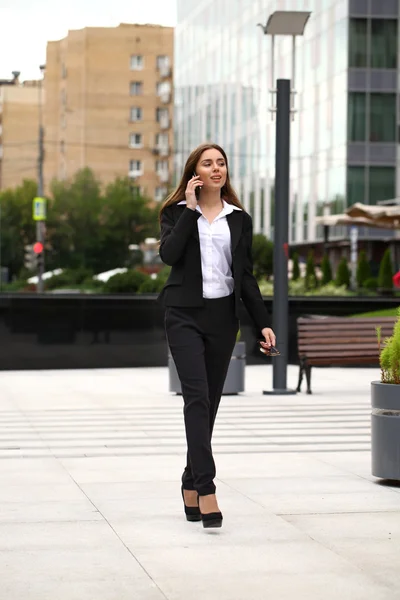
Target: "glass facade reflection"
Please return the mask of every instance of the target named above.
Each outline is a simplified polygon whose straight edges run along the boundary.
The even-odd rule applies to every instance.
[[[399,96],[397,89],[398,6],[390,2],[388,15],[380,11],[379,16],[357,13],[360,2],[347,0],[178,0],[178,22],[175,35],[175,96],[176,100],[175,139],[175,174],[179,177],[188,154],[195,146],[205,141],[215,141],[227,150],[232,179],[243,203],[253,216],[254,230],[273,237],[275,157],[275,122],[270,111],[273,101],[270,91],[272,67],[271,38],[263,34],[257,23],[264,23],[274,10],[305,10],[313,12],[303,35],[296,40],[295,113],[291,128],[290,202],[290,239],[292,243],[318,240],[322,232],[316,225],[315,216],[339,213],[356,201],[373,203],[396,196],[397,131]],[[276,78],[291,78],[292,38],[276,37],[274,71]]]

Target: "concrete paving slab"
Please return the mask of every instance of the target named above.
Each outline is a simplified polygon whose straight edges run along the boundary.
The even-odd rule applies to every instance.
[[[261,391],[272,387],[271,367],[247,367],[245,394],[223,397],[215,429],[214,448],[217,467],[217,490],[225,521],[221,530],[206,532],[200,523],[185,522],[180,494],[180,479],[186,456],[181,397],[168,393],[168,369],[144,369],[0,373],[0,579],[6,600],[84,600],[122,600],[134,598],[140,600],[204,600],[288,600],[393,600],[400,586],[399,559],[400,486],[379,484],[370,472],[370,381],[379,377],[378,369],[314,369],[313,378],[314,394],[289,397],[264,396]],[[297,368],[288,368],[288,386],[296,386]]]

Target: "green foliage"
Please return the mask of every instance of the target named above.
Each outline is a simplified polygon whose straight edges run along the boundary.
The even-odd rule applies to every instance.
[[[52,197],[48,202],[48,217],[46,223],[45,258],[47,272],[56,268],[75,269],[82,267],[93,272],[100,272],[129,265],[130,257],[129,244],[138,244],[148,237],[159,237],[158,210],[150,208],[147,199],[132,193],[129,179],[117,179],[103,190],[90,168],[78,171],[71,181],[61,182],[54,180],[51,185]],[[37,194],[37,184],[32,181],[25,181],[22,185],[16,188],[0,192],[1,217],[0,226],[0,237],[2,266],[9,268],[10,279],[23,278],[24,246],[33,243],[36,239],[36,227],[32,217],[32,200]]]
[[[254,274],[257,279],[263,278],[267,278],[273,273],[273,243],[262,234],[255,234],[253,237],[252,249],[253,261],[253,270]]]
[[[397,320],[394,327],[393,335],[385,340],[383,349],[380,351],[381,379],[382,383],[396,384],[400,384],[400,306],[397,310]],[[378,344],[380,349],[381,339],[381,332],[377,330]]]
[[[90,169],[83,169],[76,174],[72,182],[52,182],[53,201],[49,205],[48,236],[52,251],[47,258],[50,267],[84,267],[99,272],[128,265],[130,260],[129,245],[143,241],[146,237],[158,235],[157,211],[149,208],[146,199],[132,194],[129,179],[118,178],[102,192],[100,185]]]
[[[382,260],[380,264],[378,279],[378,288],[385,290],[393,290],[393,283],[392,279],[393,275],[393,270],[390,249],[388,248],[385,252]]]
[[[295,252],[293,255],[293,259],[292,276],[292,281],[296,281],[300,278],[300,274],[299,259],[298,253]]]
[[[339,263],[335,281],[335,285],[339,287],[344,286],[349,289],[350,283],[351,276],[347,261],[344,256]]]
[[[314,260],[314,254],[311,250],[308,255],[306,266],[305,281],[305,287],[307,291],[317,288],[318,282],[316,275]]]
[[[289,296],[323,296],[327,297],[332,296],[354,296],[355,294],[347,290],[346,286],[338,287],[332,282],[324,286],[320,286],[311,290],[307,290],[305,284],[305,279],[301,279],[294,281],[289,281]],[[273,283],[268,281],[261,281],[259,284],[260,290],[263,296],[273,296]]]
[[[363,289],[365,281],[371,279],[371,270],[369,262],[365,251],[361,251],[359,255],[358,260],[356,275],[357,286]]]
[[[124,273],[119,273],[112,276],[108,280],[104,285],[104,292],[112,294],[115,293],[137,293],[142,284],[151,278],[145,274],[135,270],[129,270]]]
[[[378,279],[373,277],[369,277],[368,279],[364,280],[363,284],[363,288],[365,289],[372,290],[377,290],[378,286]]]
[[[162,284],[160,287],[160,283],[157,279],[153,279],[149,276],[140,286],[138,289],[138,293],[140,294],[153,293],[159,293],[162,288]]]
[[[34,181],[24,180],[21,186],[0,192],[0,208],[1,212],[0,227],[0,248],[1,262],[3,267],[8,267],[10,279],[20,276],[24,263],[24,246],[35,241],[36,237],[36,226],[32,218],[32,203],[33,199],[37,194],[37,185]]]
[[[51,290],[63,288],[73,288],[80,285],[84,283],[88,283],[92,280],[93,276],[93,272],[88,269],[82,268],[76,269],[66,269],[61,273],[59,275],[55,275],[45,281],[45,286],[47,290]]]
[[[321,285],[324,286],[328,284],[332,281],[332,271],[330,262],[327,254],[324,254],[321,265],[322,277],[321,281]]]

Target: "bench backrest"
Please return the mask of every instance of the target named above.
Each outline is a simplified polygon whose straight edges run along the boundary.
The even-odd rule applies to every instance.
[[[307,357],[310,363],[349,362],[360,362],[374,364],[379,364],[379,353],[376,330],[377,325],[382,328],[382,342],[393,333],[393,327],[397,317],[358,318],[324,317],[319,318],[302,317],[297,320],[298,334],[298,351],[300,357]]]

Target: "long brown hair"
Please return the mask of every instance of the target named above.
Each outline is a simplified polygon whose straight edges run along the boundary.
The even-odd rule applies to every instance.
[[[227,174],[226,181],[221,190],[221,197],[229,204],[231,204],[243,210],[245,209],[240,202],[237,195],[230,182],[227,156],[223,148],[216,144],[212,143],[205,143],[200,145],[191,152],[186,162],[181,180],[178,186],[165,200],[160,209],[160,216],[165,208],[173,204],[185,199],[185,193],[188,182],[193,177],[193,173],[196,169],[197,164],[204,151],[212,149],[218,150],[224,158],[227,169]]]

